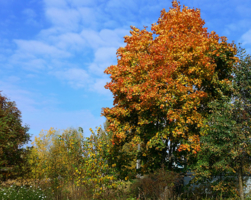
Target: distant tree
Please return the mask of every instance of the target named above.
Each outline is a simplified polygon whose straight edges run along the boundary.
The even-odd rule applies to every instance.
[[[27,125],[23,126],[22,123],[21,117],[21,113],[16,106],[16,103],[11,101],[6,97],[2,95],[0,90],[0,168],[11,166],[15,166],[15,168],[19,168],[19,163],[23,162],[21,156],[22,152],[19,148],[30,140],[30,136],[28,132],[29,131],[29,127]],[[6,178],[5,176],[4,179]]]

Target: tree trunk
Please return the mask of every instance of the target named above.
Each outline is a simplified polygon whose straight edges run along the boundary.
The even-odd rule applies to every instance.
[[[170,171],[172,168],[172,141],[170,141],[169,152],[169,156],[168,154],[169,158],[169,164],[168,162],[169,166],[168,167]]]
[[[239,186],[240,196],[241,200],[244,200],[243,183],[242,178],[242,164],[238,170],[238,174]]]
[[[137,159],[136,164],[136,169],[140,169],[140,159]],[[138,151],[140,151],[140,144],[138,144]],[[140,175],[142,174],[137,174],[138,177],[142,176]]]

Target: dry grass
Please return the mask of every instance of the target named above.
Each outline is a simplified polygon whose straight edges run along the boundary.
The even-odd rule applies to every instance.
[[[60,182],[60,187],[57,188],[57,190],[53,190],[53,182],[48,180],[38,180],[36,181],[31,179],[23,180],[24,181],[18,180],[13,180],[9,179],[6,181],[1,183],[1,187],[4,188],[9,188],[14,185],[21,187],[22,186],[30,187],[31,186],[37,189],[41,188],[44,193],[47,197],[48,199],[53,200],[86,200],[93,199],[93,194],[89,191],[91,191],[91,188],[85,185],[85,187],[78,187],[73,183],[66,183],[65,185],[63,181]],[[124,184],[116,189],[117,190],[105,189],[105,190],[104,194],[99,198],[97,199],[127,199],[128,195],[130,182],[124,182]]]
[[[122,186],[115,190],[106,189],[103,195],[96,199],[104,199],[111,200],[109,199],[120,200],[134,200],[138,199],[145,200],[168,200],[170,199],[175,200],[188,199],[194,200],[198,199],[205,200],[211,200],[209,199],[220,200],[220,197],[207,198],[196,193],[191,192],[189,193],[182,193],[181,188],[179,188],[179,175],[172,172],[165,172],[161,170],[157,173],[146,176],[142,179],[137,179],[132,182],[124,181]],[[13,185],[22,186],[24,185],[28,187],[31,186],[35,188],[41,188],[44,193],[47,197],[47,199],[54,200],[89,200],[93,199],[93,195],[90,191],[91,188],[87,186],[83,187],[77,187],[74,183],[70,183],[64,184],[63,180],[60,183],[61,186],[55,190],[53,190],[53,182],[48,180],[43,180],[35,182],[35,180],[27,179],[22,181],[20,180],[8,180],[0,185],[7,188]],[[230,200],[234,200],[239,198],[227,198]],[[222,198],[223,199],[228,199],[226,198]]]

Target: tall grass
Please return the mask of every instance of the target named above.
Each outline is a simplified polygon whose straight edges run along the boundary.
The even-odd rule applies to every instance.
[[[111,190],[107,188],[103,195],[97,198],[93,198],[92,190],[91,185],[83,187],[77,187],[74,183],[70,183],[64,184],[63,180],[58,181],[60,182],[45,180],[34,180],[28,179],[21,183],[20,180],[9,180],[1,184],[0,196],[0,200],[39,200],[43,199],[54,200],[81,200],[104,199],[111,200],[109,199],[120,200],[134,200],[138,199],[147,200],[167,200],[169,199],[174,200],[189,199],[194,200],[198,199],[204,200],[208,200],[212,199],[217,200],[229,199],[234,200],[240,198],[226,198],[218,196],[211,197],[199,194],[195,192],[185,192],[181,190],[183,189],[176,186],[180,186],[177,181],[179,177],[173,173],[164,172],[160,173],[161,172],[147,175],[142,179],[136,179],[129,181],[123,181],[123,183],[120,187]],[[59,185],[55,190],[52,189],[54,184]],[[251,198],[246,198],[247,200]]]

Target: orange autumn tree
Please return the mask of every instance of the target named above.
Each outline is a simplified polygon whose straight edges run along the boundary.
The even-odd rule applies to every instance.
[[[234,43],[229,44],[226,37],[219,37],[214,31],[208,33],[207,28],[203,28],[204,22],[200,16],[200,10],[190,9],[184,6],[182,10],[178,2],[174,0],[168,13],[163,9],[157,24],[152,24],[152,33],[147,31],[145,26],[143,31],[131,26],[131,36],[125,36],[126,47],[120,47],[117,51],[118,60],[117,65],[112,65],[105,70],[105,74],[110,74],[111,81],[104,86],[114,94],[113,108],[103,108],[102,115],[106,117],[110,123],[108,130],[113,132],[113,146],[111,153],[116,163],[123,163],[123,155],[121,155],[121,147],[126,143],[140,144],[140,150],[137,155],[141,162],[140,172],[147,173],[159,168],[163,164],[172,170],[173,161],[185,164],[181,158],[192,152],[196,154],[200,149],[201,126],[209,111],[207,104],[217,98],[222,94],[231,95],[227,85],[231,84],[233,65],[238,59],[236,56],[237,50]],[[153,33],[157,35],[154,40],[152,36]]]

